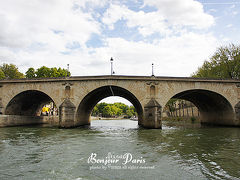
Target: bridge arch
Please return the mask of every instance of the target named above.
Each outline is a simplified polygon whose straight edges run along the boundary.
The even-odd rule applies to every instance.
[[[96,104],[103,99],[112,96],[118,96],[126,99],[132,103],[136,110],[138,115],[138,121],[141,122],[143,118],[143,108],[141,104],[134,94],[132,93],[128,90],[124,88],[118,86],[106,85],[108,86],[103,86],[96,89],[87,94],[82,100],[79,105],[77,109],[76,115],[77,125],[83,125],[90,124],[90,116],[93,109]]]
[[[5,109],[5,113],[3,114],[10,115],[16,115],[31,116],[35,116],[40,115],[42,107],[46,104],[51,102],[55,103],[51,97],[45,93],[41,91],[37,90],[26,90],[16,95],[10,100]]]
[[[186,100],[191,102],[199,109],[200,115],[200,119],[201,123],[220,125],[235,125],[234,118],[234,110],[230,102],[222,95],[216,92],[208,90],[200,89],[193,89],[191,90],[186,90],[178,93],[174,95],[171,99],[173,98]]]

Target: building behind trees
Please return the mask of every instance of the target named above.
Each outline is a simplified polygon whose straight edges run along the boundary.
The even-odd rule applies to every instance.
[[[194,104],[190,102],[185,100],[175,99],[171,99],[167,104],[164,109],[163,112],[163,117],[196,117],[200,116],[199,110],[198,109]]]

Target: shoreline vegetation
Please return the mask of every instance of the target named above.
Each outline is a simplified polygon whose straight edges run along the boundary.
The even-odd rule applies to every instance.
[[[124,103],[118,102],[111,104],[107,104],[109,103],[101,102],[103,103],[98,103],[94,108],[92,112],[91,117],[95,117],[99,119],[99,118],[104,119],[128,119],[132,117],[136,117],[137,115],[136,109],[132,106],[125,105]]]
[[[200,123],[200,118],[198,117],[162,117],[162,121],[175,122],[181,121],[182,122]],[[124,116],[120,117],[101,117],[91,116],[91,120],[124,120],[129,119],[131,118],[122,117]]]
[[[131,118],[117,117],[99,117],[91,116],[91,120],[126,120]]]

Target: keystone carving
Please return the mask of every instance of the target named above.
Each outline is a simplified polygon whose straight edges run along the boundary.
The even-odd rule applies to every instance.
[[[73,85],[73,83],[66,82],[61,85],[68,86],[69,86],[69,87]]]
[[[148,82],[145,84],[150,85],[158,85],[159,83],[160,82],[150,81],[152,82]]]

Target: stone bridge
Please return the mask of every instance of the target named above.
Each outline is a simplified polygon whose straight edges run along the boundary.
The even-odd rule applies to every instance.
[[[240,126],[240,81],[232,80],[199,79],[193,78],[165,77],[157,77],[153,76],[149,77],[141,76],[117,76],[94,76],[57,78],[35,79],[4,80],[0,81],[0,126],[8,126],[41,123],[51,121],[51,118],[45,119],[39,115],[42,108],[45,104],[53,101],[59,109],[59,114],[55,121],[59,127],[75,127],[90,124],[90,118],[91,112],[95,105],[101,100],[110,96],[120,96],[130,101],[134,106],[138,114],[138,122],[140,126],[147,128],[161,128],[161,119],[162,109],[171,98],[183,99],[191,102],[197,106],[200,112],[200,122],[217,125]]]

